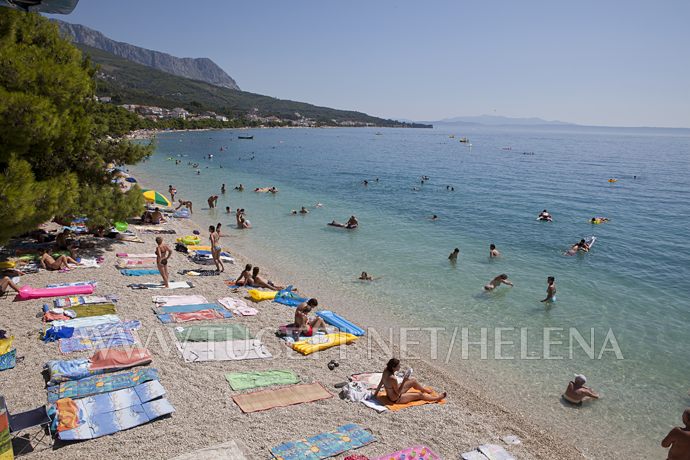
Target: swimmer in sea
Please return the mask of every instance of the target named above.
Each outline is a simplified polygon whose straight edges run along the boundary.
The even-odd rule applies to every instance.
[[[547,278],[547,295],[545,299],[541,300],[541,302],[555,302],[556,300],[556,290],[555,279],[552,275]]]
[[[496,248],[495,244],[490,244],[490,250],[489,257],[491,258],[495,258],[500,256],[500,253]]]
[[[579,242],[571,246],[571,251],[577,252],[578,251],[588,252],[590,248],[589,246],[583,238]]]
[[[354,215],[350,217],[346,224],[346,228],[350,229],[357,228],[358,226],[358,221]]]
[[[314,206],[315,208],[319,208],[323,207],[323,204],[319,202],[318,204],[317,202]]]
[[[609,219],[605,217],[592,217],[590,221],[591,224],[598,224],[605,223],[609,221]]]
[[[438,219],[438,216],[434,214],[430,219],[430,220],[434,221]]]
[[[452,262],[457,262],[457,259],[460,252],[459,248],[455,248],[450,254],[448,257],[448,261],[449,260]]]
[[[489,291],[493,290],[503,284],[513,287],[513,283],[509,280],[507,274],[502,274],[497,276],[493,279],[486,285],[484,287],[485,290]]]
[[[303,206],[302,206],[299,212],[301,214],[306,214],[310,212]]]
[[[586,377],[581,374],[576,374],[573,381],[570,381],[565,391],[562,396],[564,400],[575,405],[581,405],[585,401],[591,399],[598,399],[599,395],[590,388],[584,386],[586,382]]]
[[[537,220],[550,222],[552,221],[552,217],[548,212],[545,208],[539,215]]]

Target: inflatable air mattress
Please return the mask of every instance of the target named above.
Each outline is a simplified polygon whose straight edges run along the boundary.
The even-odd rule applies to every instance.
[[[331,311],[325,310],[315,313],[320,317],[328,324],[337,327],[340,331],[357,336],[362,336],[366,333],[364,330],[337,314]]]
[[[324,350],[332,347],[350,343],[357,339],[357,337],[351,334],[345,333],[333,333],[335,334],[318,335],[305,340],[293,343],[292,348],[296,351],[304,355],[308,355],[318,351]]]
[[[251,289],[247,291],[249,295],[253,301],[258,302],[265,300],[273,300],[278,292],[274,291],[260,291],[256,289]]]
[[[76,295],[91,294],[94,292],[94,286],[90,284],[86,284],[86,285],[51,288],[33,288],[29,286],[25,286],[21,287],[17,296],[19,300],[25,300],[49,297],[55,297]]]

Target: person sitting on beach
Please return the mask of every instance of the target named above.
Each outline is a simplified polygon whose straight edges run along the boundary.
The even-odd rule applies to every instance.
[[[537,220],[550,222],[552,221],[552,217],[548,212],[545,208],[539,215]]]
[[[264,280],[259,274],[260,268],[257,266],[255,266],[252,272],[253,286],[267,288],[265,289],[281,290],[286,288],[283,286],[275,285],[272,281],[268,280]]]
[[[39,261],[42,268],[48,270],[60,270],[69,269],[68,264],[75,264],[80,265],[76,260],[70,257],[65,255],[60,255],[56,260],[51,256],[46,249],[43,249]]]
[[[151,218],[152,212],[148,210],[145,210],[141,217],[142,224],[150,224],[151,222]]]
[[[163,280],[163,284],[165,288],[169,288],[168,261],[172,254],[170,247],[164,243],[162,237],[158,237],[155,239],[157,246],[155,250],[157,267],[161,275]]]
[[[327,332],[326,323],[319,316],[309,319],[309,314],[318,304],[317,298],[311,298],[306,302],[301,303],[296,309],[295,312],[294,322],[292,326],[300,335],[308,337],[319,331]]]
[[[150,220],[151,218],[151,223],[157,225],[165,221],[164,217],[159,208],[157,206],[152,214],[151,212]]]
[[[456,262],[459,254],[460,252],[459,248],[455,248],[450,254],[448,257],[448,261],[449,260],[452,262]]]
[[[392,358],[387,363],[380,382],[373,394],[372,397],[376,398],[383,387],[386,392],[386,397],[392,402],[396,404],[406,404],[411,402],[420,400],[432,402],[436,402],[444,399],[447,395],[446,391],[434,397],[432,388],[427,388],[423,386],[415,379],[411,377],[411,369],[406,373],[401,382],[399,382],[395,374],[400,368],[400,359]],[[417,390],[413,392],[412,389]]]
[[[19,288],[8,276],[4,276],[0,281],[0,295],[4,295],[9,287],[18,293],[19,292]]]
[[[686,408],[682,415],[682,421],[685,427],[674,427],[661,442],[661,446],[664,448],[670,448],[668,453],[667,460],[685,460],[690,459],[690,408]]]
[[[586,377],[581,374],[577,374],[572,382],[571,380],[562,396],[564,400],[572,404],[579,405],[583,403],[583,401],[591,399],[598,399],[599,395],[590,388],[584,386],[586,382]]]
[[[541,300],[541,302],[555,302],[556,300],[556,290],[555,279],[552,275],[547,278],[547,295],[545,299]]]
[[[185,207],[191,212],[189,213],[193,213],[192,206],[192,202],[190,201],[185,201],[181,199],[178,200],[179,204],[176,209],[177,210],[184,206]]]
[[[588,252],[589,250],[589,246],[586,242],[585,239],[581,239],[579,242],[571,246],[571,251],[575,252],[579,251]]]
[[[251,275],[252,271],[252,265],[247,263],[244,269],[239,276],[235,281],[234,284],[238,286],[253,286],[253,279]]]
[[[490,250],[489,257],[491,258],[495,258],[500,256],[500,253],[496,248],[495,244],[490,244]]]
[[[502,284],[504,284],[513,287],[513,283],[509,280],[507,274],[502,274],[497,276],[493,279],[486,285],[484,287],[485,290],[489,291],[493,290]]]
[[[306,214],[310,212],[303,206],[302,206],[299,212],[301,214]]]
[[[349,229],[353,229],[358,227],[358,221],[357,219],[353,214],[346,223],[345,227]]]
[[[69,251],[72,258],[77,258],[76,250],[76,246],[74,241],[71,237],[73,236],[72,230],[66,229],[56,236],[55,243],[55,249],[59,251],[61,250],[65,250]]]
[[[214,263],[216,267],[216,272],[224,272],[224,266],[220,258],[222,248],[219,241],[220,240],[220,236],[215,227],[212,224],[209,228],[209,237],[211,249],[212,257]]]

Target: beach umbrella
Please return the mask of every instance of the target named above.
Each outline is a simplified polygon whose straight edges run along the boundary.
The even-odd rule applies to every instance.
[[[167,207],[171,206],[170,202],[165,196],[154,190],[143,190],[143,195],[145,199],[148,203],[152,203]]]

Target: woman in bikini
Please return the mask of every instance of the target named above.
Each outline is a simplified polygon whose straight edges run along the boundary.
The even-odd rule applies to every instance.
[[[252,273],[252,264],[246,264],[245,269],[241,273],[237,279],[234,284],[238,286],[252,286],[254,281],[251,275]]]
[[[406,374],[402,381],[399,384],[395,374],[400,368],[400,360],[393,358],[388,361],[381,380],[373,395],[375,399],[383,386],[385,388],[387,398],[392,402],[398,404],[406,404],[413,401],[422,400],[432,402],[436,402],[445,398],[447,394],[446,391],[434,397],[431,388],[425,388],[415,379]],[[410,389],[415,389],[419,392],[411,392]]]

